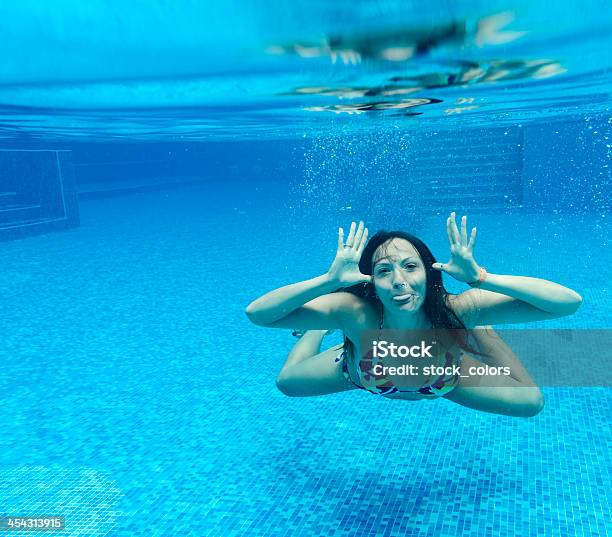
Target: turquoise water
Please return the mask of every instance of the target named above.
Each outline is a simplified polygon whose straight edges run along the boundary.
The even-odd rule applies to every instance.
[[[0,65],[0,137],[10,141],[16,137],[79,140],[201,140],[279,138],[361,132],[377,135],[386,130],[412,131],[426,126],[444,129],[462,125],[513,125],[572,115],[604,114],[609,110],[611,34],[612,17],[606,0],[549,2],[436,0],[428,3],[394,0],[355,2],[351,0],[279,3],[231,1],[216,5],[185,0],[173,3],[136,1],[98,0],[82,5],[72,0],[55,1],[28,0],[0,7],[0,31],[4,37],[3,60]]]
[[[609,500],[610,388],[544,388],[546,408],[539,416],[527,420],[479,413],[448,402],[393,402],[359,391],[314,398],[286,398],[275,388],[274,379],[294,340],[287,332],[249,326],[242,309],[260,290],[310,275],[322,268],[320,237],[327,236],[325,224],[298,221],[275,233],[280,210],[273,211],[267,198],[231,199],[231,192],[190,189],[83,202],[80,229],[5,244],[2,251],[4,305],[1,317],[5,327],[2,384],[2,494],[5,513],[64,513],[75,535],[163,535],[475,535],[507,533],[555,535],[606,535]],[[609,284],[604,273],[567,272],[564,253],[569,249],[579,258],[606,259],[603,248],[578,237],[595,235],[594,222],[578,216],[539,217],[539,232],[566,225],[573,234],[553,236],[543,245],[519,215],[501,217],[479,216],[479,226],[492,236],[481,241],[482,257],[513,258],[512,272],[537,274],[581,290],[585,304],[575,316],[547,323],[559,327],[609,326]],[[446,250],[436,217],[429,217],[422,232],[437,254]],[[516,248],[538,250],[539,260],[512,257]],[[492,238],[502,229],[517,229],[512,241],[502,243]]]
[[[363,217],[370,229],[405,229],[423,238],[439,261],[448,259],[445,218],[451,210],[465,212],[479,231],[477,258],[491,273],[536,276],[578,290],[585,302],[574,316],[512,328],[569,329],[610,328],[610,286],[610,27],[605,3],[435,2],[428,4],[390,2],[228,3],[218,8],[190,2],[53,4],[30,1],[0,8],[0,25],[7,52],[0,67],[0,132],[2,149],[70,149],[80,212],[80,227],[0,242],[1,344],[0,349],[0,515],[64,515],[67,530],[56,535],[337,536],[606,536],[610,529],[610,464],[612,401],[609,387],[543,386],[547,406],[535,418],[521,419],[473,411],[447,401],[394,402],[359,390],[312,398],[287,398],[275,386],[276,376],[295,340],[288,331],[254,327],[243,314],[247,304],[270,289],[324,273],[333,257],[337,228]],[[39,153],[20,153],[19,167],[0,169],[0,194],[15,176],[25,179],[47,169]],[[510,10],[514,17],[498,19],[499,32],[480,45],[474,41],[479,20]],[[447,32],[453,21],[467,32],[426,46],[422,36]],[[416,42],[427,50],[399,61]],[[445,276],[445,285],[455,293],[466,287]]]

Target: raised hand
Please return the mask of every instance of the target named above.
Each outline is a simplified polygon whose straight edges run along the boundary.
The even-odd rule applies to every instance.
[[[467,217],[463,216],[461,220],[461,230],[458,229],[455,219],[455,211],[447,219],[446,227],[450,246],[451,258],[447,263],[435,263],[431,266],[435,269],[443,271],[460,281],[468,283],[477,281],[480,275],[480,268],[473,256],[473,252],[476,241],[476,228],[472,229],[469,239],[467,237]]]
[[[328,277],[340,287],[345,287],[364,282],[371,282],[372,276],[362,274],[359,269],[359,262],[367,241],[368,231],[361,220],[358,226],[352,221],[349,233],[345,244],[344,237],[344,230],[339,227],[338,238],[338,245],[336,255],[328,271]]]

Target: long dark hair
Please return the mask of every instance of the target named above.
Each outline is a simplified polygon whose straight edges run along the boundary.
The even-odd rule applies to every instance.
[[[359,269],[362,274],[372,275],[372,263],[374,254],[378,247],[396,238],[401,238],[412,244],[419,254],[424,264],[426,275],[426,287],[425,300],[423,305],[424,311],[435,329],[450,329],[453,338],[458,346],[464,350],[479,355],[485,355],[472,347],[468,342],[468,332],[465,325],[448,304],[448,292],[443,285],[441,272],[431,267],[436,261],[435,257],[425,243],[415,236],[403,231],[392,231],[380,230],[369,239],[359,262]],[[374,284],[366,282],[342,289],[367,300],[382,314],[384,306],[376,294]],[[350,352],[354,351],[352,342],[345,336],[344,341],[345,348]]]

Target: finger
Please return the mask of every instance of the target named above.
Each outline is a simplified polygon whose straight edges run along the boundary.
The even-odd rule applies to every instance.
[[[352,247],[353,245],[354,238],[355,234],[355,230],[356,226],[355,222],[352,222],[351,225],[350,229],[349,234],[346,241],[346,246]]]
[[[448,217],[446,223],[447,237],[448,235],[449,245],[452,247],[454,244],[453,238],[451,230],[450,217]]]
[[[461,219],[461,243],[463,246],[467,246],[467,228],[466,230],[467,224],[467,217],[464,215]]]
[[[474,248],[476,243],[476,239],[477,231],[476,227],[474,227],[471,232],[470,238],[469,240],[468,247],[472,252]]]
[[[368,237],[368,233],[369,233],[367,228],[365,228],[362,236],[361,243],[358,248],[357,253],[359,257],[360,258],[364,250]]]
[[[341,226],[338,231],[338,249],[337,247],[338,252],[341,252],[343,250],[344,242],[344,234],[343,229]]]
[[[455,212],[451,212],[451,231],[454,243],[457,245],[460,245],[460,239],[459,232],[455,219]]]
[[[364,228],[364,224],[363,221],[360,221],[354,239],[353,245],[357,248],[360,246]]]
[[[445,264],[441,263],[433,263],[432,266],[435,270],[444,271],[446,270]]]

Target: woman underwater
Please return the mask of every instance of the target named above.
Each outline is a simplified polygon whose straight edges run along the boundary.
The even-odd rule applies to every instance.
[[[477,228],[472,229],[468,240],[466,216],[461,219],[461,230],[457,226],[453,211],[446,224],[451,256],[449,263],[438,263],[427,246],[413,235],[399,231],[380,231],[368,240],[368,231],[361,221],[358,227],[353,221],[345,243],[343,229],[339,228],[337,253],[326,274],[274,290],[252,302],[245,310],[252,323],[266,327],[295,329],[307,331],[291,351],[276,380],[279,389],[289,396],[314,396],[361,388],[391,398],[413,400],[443,397],[461,405],[487,412],[523,417],[532,417],[542,410],[544,403],[542,393],[520,361],[492,329],[471,329],[495,324],[518,323],[551,319],[573,314],[582,302],[581,296],[572,290],[552,282],[530,277],[490,274],[473,259]],[[406,387],[387,376],[372,373],[372,360],[361,346],[364,331],[389,330],[443,330],[464,335],[453,348],[458,352],[445,354],[446,366],[455,366],[455,374],[420,378],[424,383]],[[344,333],[344,343],[320,353],[319,348],[326,330],[339,329]],[[448,294],[442,283],[442,271],[473,288],[456,295]],[[466,373],[484,365],[495,367],[508,367],[511,374],[477,375]],[[478,350],[468,342],[467,329],[477,343]]]

